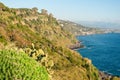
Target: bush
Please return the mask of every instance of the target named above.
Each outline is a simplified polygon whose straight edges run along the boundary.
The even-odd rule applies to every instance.
[[[16,51],[18,52],[11,50],[0,50],[0,80],[49,80],[48,75],[48,74],[45,68],[41,66],[33,59],[27,56],[28,55],[22,52],[20,52]]]

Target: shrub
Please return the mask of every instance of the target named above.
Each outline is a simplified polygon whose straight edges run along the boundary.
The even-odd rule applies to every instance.
[[[0,50],[0,80],[49,80],[47,72],[45,68],[41,66],[33,59],[27,56],[28,55],[22,52],[20,52],[16,51],[18,52],[11,50]]]

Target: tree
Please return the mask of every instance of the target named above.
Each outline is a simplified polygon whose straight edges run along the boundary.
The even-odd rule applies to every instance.
[[[48,15],[47,10],[43,9],[41,10],[41,14]]]
[[[1,11],[4,7],[5,8],[4,4],[0,3],[0,9]]]
[[[38,9],[37,7],[33,7],[32,9],[35,13],[36,11],[37,13]]]
[[[49,17],[53,18],[53,14],[51,13],[50,12]]]

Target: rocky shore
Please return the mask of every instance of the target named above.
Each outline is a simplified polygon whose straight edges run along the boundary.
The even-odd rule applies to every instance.
[[[120,80],[120,76],[116,76],[108,73],[107,72],[99,71],[99,75],[101,79],[102,80]]]
[[[120,80],[120,76],[110,74],[106,72],[100,71],[99,70],[99,75],[101,79],[102,80]],[[80,42],[82,41],[79,41],[75,43],[75,44],[67,46],[70,48],[68,49],[75,50],[81,48],[82,48],[86,47]]]
[[[71,45],[68,46],[68,48],[73,50],[77,49],[82,48],[84,47],[83,43],[82,45],[80,41],[76,42],[75,44]]]

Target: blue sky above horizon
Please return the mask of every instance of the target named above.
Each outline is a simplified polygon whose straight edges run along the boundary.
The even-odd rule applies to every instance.
[[[21,0],[0,0],[0,2],[4,3],[7,6],[13,8],[28,8],[37,7],[39,10],[44,9],[48,10],[48,12],[53,13],[53,15],[59,19],[69,20],[74,21],[98,21],[115,22],[120,22],[120,0],[73,0],[75,1],[71,0],[23,0],[25,1]]]

